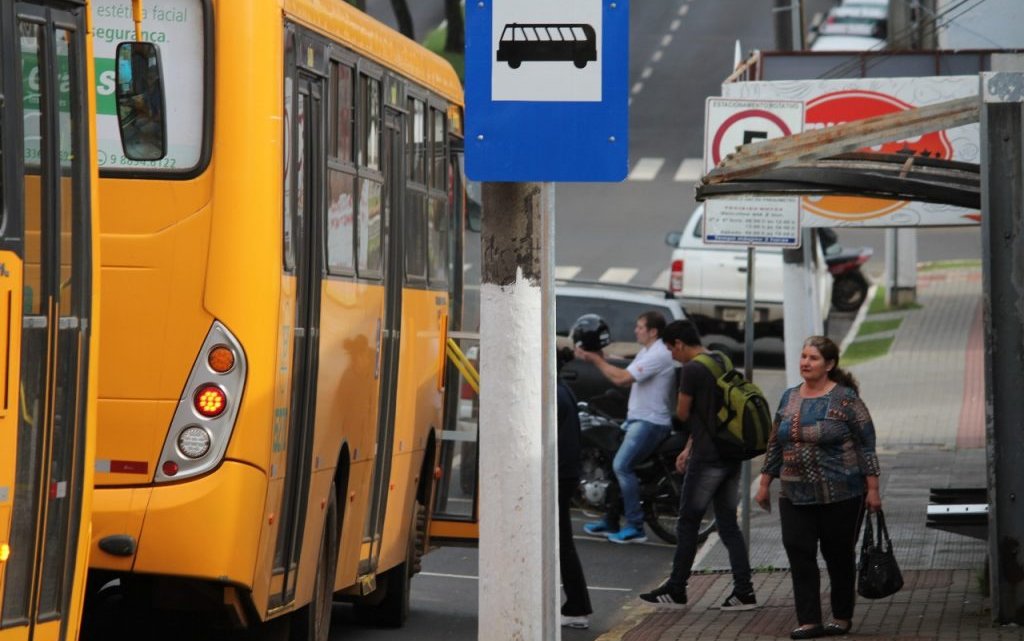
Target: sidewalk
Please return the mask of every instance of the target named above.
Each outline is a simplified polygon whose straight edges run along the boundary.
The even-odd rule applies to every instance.
[[[932,487],[984,487],[986,476],[984,443],[983,358],[980,267],[920,272],[917,297],[922,309],[905,311],[888,356],[851,367],[875,422],[882,473],[882,493],[889,529],[907,585],[895,596],[877,601],[859,599],[851,638],[914,641],[977,639],[981,641],[1024,638],[1024,629],[1012,626],[996,628],[991,625],[988,599],[982,596],[982,578],[987,555],[986,542],[924,527],[929,491]],[[751,612],[722,612],[716,608],[732,591],[726,551],[714,535],[700,550],[688,591],[692,606],[681,610],[658,610],[637,600],[617,628],[599,637],[599,641],[673,641],[687,639],[786,639],[796,624],[787,559],[781,544],[778,516],[754,509],[751,516],[751,565],[755,569],[754,584],[761,607]],[[823,605],[827,616],[828,578],[822,571]]]

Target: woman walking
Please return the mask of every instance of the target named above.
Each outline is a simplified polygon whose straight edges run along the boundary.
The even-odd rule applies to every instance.
[[[875,451],[875,432],[868,409],[858,395],[858,385],[852,375],[838,367],[839,351],[834,342],[824,336],[812,336],[804,342],[800,359],[801,384],[785,391],[779,403],[755,501],[766,510],[771,510],[770,484],[775,477],[781,478],[780,513],[783,543],[790,563],[798,626],[790,633],[792,640],[844,635],[852,628],[856,574],[855,549],[865,507],[872,512],[881,510],[878,461]],[[831,582],[831,621],[823,625],[817,552],[819,544]]]

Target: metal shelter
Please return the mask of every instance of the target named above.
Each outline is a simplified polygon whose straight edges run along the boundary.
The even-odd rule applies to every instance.
[[[1024,406],[1018,401],[1024,385],[1024,71],[981,72],[979,95],[782,138],[745,145],[705,176],[697,187],[697,199],[759,194],[832,194],[915,200],[982,208],[983,301],[985,336],[985,391],[989,565],[993,622],[1024,624],[1024,476],[1017,471],[1024,462]],[[862,147],[980,121],[982,151],[980,165],[911,156],[855,152]]]

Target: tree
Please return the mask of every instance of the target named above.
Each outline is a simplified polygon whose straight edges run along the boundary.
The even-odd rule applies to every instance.
[[[391,4],[401,33],[411,39],[415,40],[413,20],[407,4],[407,0],[391,0]]]
[[[445,13],[447,21],[447,33],[445,45],[445,51],[456,53],[463,53],[465,48],[465,31],[461,0],[445,0]]]

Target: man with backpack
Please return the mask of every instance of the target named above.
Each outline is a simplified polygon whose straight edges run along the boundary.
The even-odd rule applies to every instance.
[[[687,602],[686,588],[696,553],[699,524],[709,505],[713,505],[720,538],[728,551],[734,582],[734,591],[721,605],[721,610],[745,610],[758,607],[751,580],[751,571],[747,547],[737,522],[738,491],[744,454],[726,457],[720,452],[716,435],[722,422],[738,413],[726,405],[721,379],[732,371],[732,364],[725,355],[705,348],[695,325],[686,319],[669,323],[661,335],[675,360],[682,363],[678,395],[677,416],[689,424],[691,432],[687,445],[676,461],[677,470],[685,475],[681,493],[677,534],[678,538],[671,576],[660,587],[640,595],[640,599],[659,607],[683,607]]]

